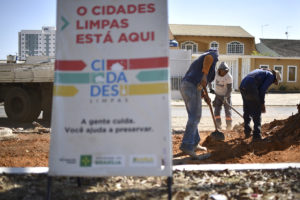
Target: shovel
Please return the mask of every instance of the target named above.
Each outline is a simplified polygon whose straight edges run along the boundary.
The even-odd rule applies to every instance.
[[[243,118],[243,115],[234,108],[225,100],[222,102],[227,105],[233,110],[241,117]]]
[[[205,102],[208,104],[208,105],[210,109],[211,114],[214,122],[215,127],[215,131],[210,134],[210,135],[214,140],[219,141],[223,141],[225,138],[224,133],[223,133],[219,131],[218,130],[215,118],[213,112],[211,103],[208,101]],[[206,87],[203,88],[204,96],[207,98],[209,98]]]

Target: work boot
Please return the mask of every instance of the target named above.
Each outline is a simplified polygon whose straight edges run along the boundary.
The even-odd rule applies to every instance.
[[[221,129],[221,123],[222,125],[221,120],[220,118],[216,118],[216,121],[217,129]]]
[[[245,139],[252,137],[251,136],[250,132],[246,132],[245,130],[244,135],[245,133]]]
[[[195,146],[194,147],[195,152],[197,150],[203,151],[207,151],[207,148],[203,146],[202,146],[199,144]]]
[[[231,130],[232,128],[232,120],[226,120],[226,126],[227,124],[226,129],[227,130]]]
[[[192,159],[197,160],[203,160],[209,158],[211,155],[211,153],[206,153],[201,155],[197,155],[194,151],[188,150],[181,147],[180,146],[180,150],[184,153],[190,156]]]
[[[183,153],[188,155],[193,158],[196,158],[197,157],[196,153],[192,150],[188,150],[182,147],[180,147],[180,149]]]
[[[263,139],[261,135],[262,134],[254,134],[252,138],[252,142],[259,142],[263,141]]]

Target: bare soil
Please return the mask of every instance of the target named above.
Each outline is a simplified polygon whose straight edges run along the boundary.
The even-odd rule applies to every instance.
[[[218,163],[268,163],[291,162],[300,162],[300,107],[298,104],[298,113],[283,120],[275,120],[262,126],[262,134],[265,140],[260,142],[252,142],[252,138],[245,139],[244,136],[242,124],[235,126],[232,131],[222,131],[225,135],[225,141],[215,141],[209,136],[210,132],[200,132],[201,141],[201,145],[207,147],[208,151],[211,155],[208,159],[202,160],[193,160],[183,155],[179,149],[183,134],[177,134],[173,135],[173,149],[174,163],[179,164],[199,164],[203,163],[207,164]],[[199,155],[202,154],[199,150]]]
[[[268,140],[255,143],[251,142],[251,138],[245,139],[243,133],[243,129],[242,125],[235,126],[233,131],[221,131],[225,133],[225,141],[221,142],[217,142],[212,140],[209,135],[211,131],[200,132],[201,144],[207,148],[211,156],[204,160],[192,160],[181,152],[179,148],[184,131],[173,131],[172,140],[173,138],[173,150],[174,164],[199,164],[203,163],[207,164],[218,163],[268,163],[291,162],[300,162],[300,112],[283,120],[275,120],[262,126],[262,135]],[[22,131],[14,130],[17,135],[16,139],[4,140],[0,141],[0,167],[48,167],[48,158],[50,137],[50,133],[46,129],[40,128],[40,124],[35,127],[30,127]],[[198,150],[197,154],[204,154]]]

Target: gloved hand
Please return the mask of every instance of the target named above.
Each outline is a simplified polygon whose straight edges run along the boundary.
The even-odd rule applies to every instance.
[[[228,97],[225,96],[223,102],[228,103]]]
[[[200,82],[197,86],[197,90],[199,91],[203,89],[203,87]]]
[[[208,95],[204,95],[204,99],[207,104],[210,104],[211,102],[211,100],[209,96]]]
[[[216,107],[216,100],[212,101],[212,106],[215,107]]]
[[[261,111],[262,113],[266,113],[266,111],[265,104],[262,104],[261,107]]]
[[[210,104],[211,101],[207,93],[204,92],[207,90],[203,90],[202,93],[201,97],[205,99],[203,100],[208,104]]]
[[[210,89],[210,93],[213,94],[215,94],[215,90],[214,89]]]

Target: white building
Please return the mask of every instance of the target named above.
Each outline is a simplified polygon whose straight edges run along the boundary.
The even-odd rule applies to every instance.
[[[41,30],[21,30],[18,35],[19,39],[19,60],[26,60],[26,57],[31,56],[45,56],[54,57],[55,55],[55,42],[56,28],[54,27],[50,27],[46,26],[41,28],[43,29]]]

